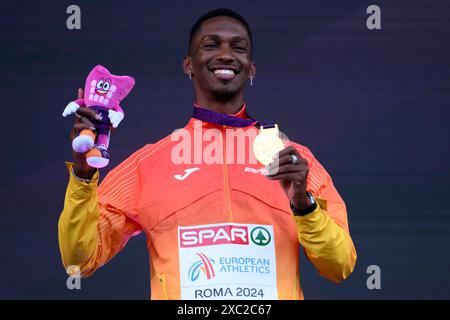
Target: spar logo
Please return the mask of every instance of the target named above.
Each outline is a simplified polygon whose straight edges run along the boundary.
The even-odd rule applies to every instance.
[[[228,224],[224,225],[217,225],[205,227],[196,227],[179,229],[179,239],[180,247],[184,248],[191,247],[209,246],[213,245],[228,244],[249,245],[249,241],[248,226],[233,225]]]
[[[197,261],[189,268],[188,273],[188,277],[191,281],[195,281],[199,278],[200,274],[200,270],[205,275],[207,280],[209,280],[215,277],[215,271],[213,265],[215,262],[215,260],[209,258],[205,254],[201,253],[196,254],[200,259]]]
[[[269,231],[265,228],[260,226],[253,228],[250,234],[250,239],[251,237],[252,242],[259,246],[265,246],[269,244],[271,240],[271,235]]]

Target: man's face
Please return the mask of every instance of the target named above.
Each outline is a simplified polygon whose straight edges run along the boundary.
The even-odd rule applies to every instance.
[[[250,40],[245,27],[238,21],[232,18],[219,16],[207,20],[203,22],[199,31],[193,38],[191,48],[191,56],[185,59],[185,69],[188,68],[192,73],[195,88],[219,100],[228,100],[237,94],[242,93],[250,75],[254,77],[255,67],[251,60],[251,53]]]

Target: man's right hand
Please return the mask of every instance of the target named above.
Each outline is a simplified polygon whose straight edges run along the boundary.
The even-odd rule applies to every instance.
[[[81,130],[87,129],[95,131],[95,126],[92,119],[96,119],[98,115],[93,109],[85,107],[81,107],[76,111],[75,116],[74,124],[70,133],[70,142],[78,135]],[[76,176],[83,179],[91,179],[97,169],[91,167],[87,164],[85,154],[72,151],[73,155],[74,162],[73,166],[73,170]],[[78,92],[78,99],[83,98],[83,89],[79,87]]]

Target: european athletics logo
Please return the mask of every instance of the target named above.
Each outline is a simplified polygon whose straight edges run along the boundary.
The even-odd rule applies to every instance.
[[[200,253],[195,254],[201,259],[197,261],[189,268],[188,272],[188,276],[191,281],[195,281],[199,278],[200,274],[200,269],[205,275],[207,280],[209,280],[215,277],[215,273],[213,265],[216,261],[214,259],[210,259],[205,255],[206,254]]]

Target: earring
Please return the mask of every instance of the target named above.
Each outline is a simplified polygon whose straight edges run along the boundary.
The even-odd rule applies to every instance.
[[[253,82],[253,78],[254,77],[250,76],[250,86],[252,86]]]
[[[191,73],[191,71],[188,72],[189,80],[192,80]]]

